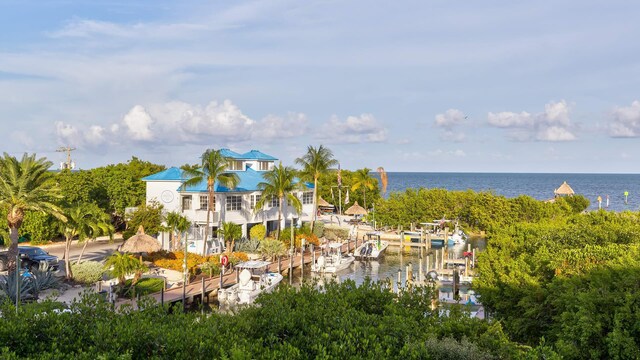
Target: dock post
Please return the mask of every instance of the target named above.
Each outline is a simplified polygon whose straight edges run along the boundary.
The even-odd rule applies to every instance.
[[[471,244],[469,244],[471,243],[467,244],[467,251],[470,252],[471,252]]]
[[[289,279],[290,285],[292,285],[293,265],[293,258],[294,254],[292,250],[289,255]]]
[[[437,250],[433,253],[434,255],[434,260],[432,265],[432,269],[435,270],[437,270],[438,258],[438,252]]]
[[[404,286],[408,289],[413,283],[413,271],[412,264],[413,263],[409,262],[406,268],[406,286]]]
[[[428,253],[431,249],[431,233],[429,232],[427,232],[426,237],[427,249],[427,251]]]
[[[449,231],[449,227],[445,227],[444,232],[444,238],[443,245],[443,249],[448,245]]]
[[[235,269],[235,278],[236,284],[239,283],[239,270],[237,269]]]
[[[302,243],[301,246],[301,254],[300,252],[301,258],[301,266],[300,264],[301,270],[301,282],[304,277],[304,267],[305,263],[304,254],[304,243]]]
[[[425,247],[424,240],[424,232],[422,228],[420,231],[419,245],[420,243],[420,258],[424,257],[423,256],[424,248]]]
[[[465,257],[465,276],[469,276],[469,257]]]
[[[205,289],[205,279],[203,276],[201,279],[201,284],[202,286],[201,291],[202,289],[201,298],[201,313],[204,314],[204,305]]]
[[[474,248],[472,254],[472,264],[471,264],[474,269],[475,269],[476,259],[476,248]]]
[[[430,270],[430,257],[432,256],[428,255],[426,257],[426,271],[429,272]]]
[[[401,293],[400,292],[401,286],[401,269],[398,269],[397,278],[397,294]]]
[[[403,249],[404,245],[404,231],[401,231],[400,234],[400,244],[399,253],[401,253]]]
[[[165,290],[163,286],[163,289],[161,291],[160,298],[161,306],[164,306],[164,294]]]
[[[422,284],[423,280],[423,258],[424,257],[420,256],[419,261],[419,267],[418,276],[418,280],[417,280],[419,284]]]
[[[223,271],[222,269],[224,268],[221,268],[219,282],[219,289],[222,289],[223,287]]]
[[[281,261],[281,257],[282,256],[278,255],[278,262],[277,266],[278,264],[277,270],[278,268],[278,273],[282,274]]]
[[[316,256],[314,244],[311,244],[312,261],[311,265],[313,266],[316,262]]]

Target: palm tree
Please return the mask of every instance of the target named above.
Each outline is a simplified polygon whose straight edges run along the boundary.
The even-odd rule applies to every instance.
[[[89,207],[89,213],[90,211],[87,236],[85,239],[79,238],[79,242],[85,242],[77,260],[76,264],[80,263],[89,241],[94,240],[99,236],[109,235],[110,240],[113,240],[113,236],[115,229],[111,223],[111,219],[110,215],[104,212],[95,204],[91,204]]]
[[[276,238],[279,239],[281,227],[282,212],[283,202],[286,198],[293,206],[298,214],[301,210],[302,204],[298,198],[292,193],[301,187],[301,183],[296,181],[296,172],[294,168],[283,166],[281,162],[278,166],[274,166],[271,170],[265,172],[263,176],[265,180],[257,185],[258,189],[262,191],[262,195],[255,207],[255,213],[264,207],[266,201],[270,200],[274,197],[278,198],[279,202],[278,207],[278,225]]]
[[[329,168],[337,165],[338,161],[334,159],[332,151],[321,144],[317,149],[312,146],[308,146],[306,154],[300,158],[295,159],[295,163],[302,166],[301,173],[303,177],[313,181],[314,185],[313,196],[313,220],[311,224],[311,231],[313,231],[314,226],[317,216],[318,181],[321,176],[328,173]]]
[[[132,282],[132,286],[136,284],[140,278],[143,272],[148,270],[141,260],[130,254],[117,252],[115,252],[109,256],[105,262],[104,267],[105,270],[110,270],[112,276],[117,277],[119,285],[122,289],[126,281],[126,276],[132,274],[136,274]]]
[[[22,224],[26,210],[37,211],[49,214],[63,221],[67,220],[61,210],[53,201],[62,198],[57,184],[52,180],[53,174],[47,170],[54,164],[44,158],[37,159],[35,154],[29,155],[25,153],[19,161],[5,152],[0,159],[0,207],[7,211],[7,219],[11,243],[7,253],[8,259],[8,265],[10,269],[15,268],[15,261],[18,251],[19,230]]]
[[[70,252],[70,246],[73,239],[78,237],[79,241],[82,241],[89,237],[93,232],[97,225],[93,219],[94,211],[89,204],[81,204],[63,210],[67,220],[67,221],[59,223],[59,229],[65,238],[65,249],[64,253],[66,278],[70,280],[73,276],[71,267]]]
[[[217,230],[220,237],[221,235],[225,241],[226,247],[226,252],[229,253],[233,252],[233,247],[234,249],[236,239],[242,238],[242,228],[240,225],[230,222],[223,222],[221,227]]]
[[[175,250],[177,246],[181,241],[182,234],[189,230],[191,224],[189,221],[189,219],[177,212],[171,212],[167,214],[166,222],[170,232],[171,241],[172,249]],[[177,235],[177,238],[174,243],[174,234]],[[186,241],[185,243],[185,254],[186,252]]]
[[[219,150],[207,149],[201,156],[202,169],[195,169],[187,167],[183,168],[184,173],[191,178],[183,183],[183,189],[188,186],[197,184],[206,179],[208,196],[207,217],[205,236],[203,243],[203,254],[206,254],[206,245],[210,229],[210,216],[213,212],[213,201],[215,193],[215,182],[218,181],[226,187],[232,189],[236,187],[240,181],[238,175],[234,173],[224,173],[228,165],[228,160],[221,154]]]
[[[376,181],[370,174],[371,169],[365,167],[365,168],[357,170],[353,174],[351,190],[354,191],[359,190],[357,189],[362,188],[364,201],[364,208],[367,209],[366,200],[366,189],[372,190],[376,187],[377,183]]]

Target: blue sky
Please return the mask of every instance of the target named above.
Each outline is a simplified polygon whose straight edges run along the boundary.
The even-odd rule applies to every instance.
[[[282,159],[286,165],[304,153],[306,146],[323,144],[332,149],[344,168],[383,167],[389,171],[553,172],[639,172],[640,148],[640,39],[639,4],[626,1],[593,2],[577,1],[544,2],[358,1],[55,1],[0,0],[0,121],[4,135],[0,150],[16,155],[33,151],[58,163],[64,156],[54,150],[63,145],[75,146],[73,157],[81,169],[125,161],[133,156],[167,165],[195,163],[204,149],[226,147],[241,152],[256,148]]]

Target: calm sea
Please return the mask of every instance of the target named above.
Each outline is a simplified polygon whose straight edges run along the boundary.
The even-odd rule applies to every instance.
[[[607,194],[609,198],[609,210],[615,211],[630,210],[636,211],[640,209],[640,174],[571,174],[515,173],[430,173],[408,172],[388,172],[388,192],[402,192],[408,188],[443,188],[449,190],[461,190],[488,191],[511,198],[524,194],[539,200],[546,200],[554,197],[554,190],[565,181],[572,187],[576,194],[581,194],[591,201],[590,210],[598,209],[597,197],[602,197],[602,208],[606,208]],[[625,190],[629,194],[625,205]]]

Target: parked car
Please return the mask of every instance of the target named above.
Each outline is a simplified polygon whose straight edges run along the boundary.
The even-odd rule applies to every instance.
[[[44,262],[48,264],[49,268],[55,271],[59,269],[59,260],[57,256],[51,255],[44,250],[38,247],[28,246],[19,246],[18,250],[21,260],[21,266],[33,270],[38,268],[41,262]],[[8,263],[7,253],[6,251],[0,251],[0,271],[5,271]]]

